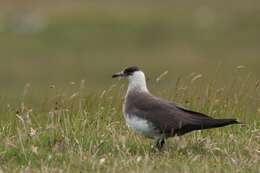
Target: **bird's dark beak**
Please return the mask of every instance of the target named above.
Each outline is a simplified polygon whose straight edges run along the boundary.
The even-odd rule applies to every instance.
[[[119,72],[114,74],[113,73],[112,78],[123,77],[125,76],[124,72]]]

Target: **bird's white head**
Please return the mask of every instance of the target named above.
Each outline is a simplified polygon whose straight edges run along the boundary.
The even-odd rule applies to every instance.
[[[129,81],[128,88],[128,92],[134,90],[144,92],[148,92],[145,75],[137,66],[132,66],[127,68],[121,72],[117,73],[112,76],[113,78],[120,77],[127,77]]]

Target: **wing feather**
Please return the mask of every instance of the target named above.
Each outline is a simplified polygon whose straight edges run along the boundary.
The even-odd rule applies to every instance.
[[[126,101],[125,107],[127,112],[133,115],[136,115],[143,118],[147,119],[154,124],[155,127],[160,130],[161,133],[165,133],[167,136],[182,135],[193,130],[202,129],[204,124],[210,121],[214,120],[214,119],[204,114],[197,112],[192,111],[180,106],[177,106],[175,103],[167,101],[151,95],[147,93],[129,93],[126,100],[131,100],[131,102]]]

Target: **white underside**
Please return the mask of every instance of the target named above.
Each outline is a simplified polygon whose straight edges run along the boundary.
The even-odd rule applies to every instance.
[[[148,121],[140,118],[136,116],[131,116],[125,115],[125,117],[126,123],[128,127],[136,132],[146,136],[154,138],[158,136],[158,134],[150,122],[149,124]]]
[[[124,115],[126,122],[127,126],[134,131],[148,137],[154,138],[158,138],[159,134],[155,129],[151,122],[150,123],[146,120],[138,117],[134,115],[128,115],[125,110],[125,109],[123,104],[123,109]],[[128,96],[128,93],[134,90],[136,90],[140,92],[149,92],[146,85],[146,82],[144,73],[141,71],[137,71],[128,77],[129,81],[128,89],[127,94]]]

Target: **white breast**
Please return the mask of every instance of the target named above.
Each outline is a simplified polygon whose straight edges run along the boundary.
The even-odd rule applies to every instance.
[[[134,116],[125,115],[125,117],[126,123],[128,127],[136,132],[144,135],[150,137],[156,137],[158,134],[156,130],[154,129],[153,125],[146,120],[133,115]]]

